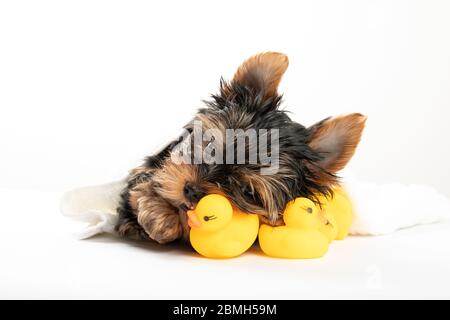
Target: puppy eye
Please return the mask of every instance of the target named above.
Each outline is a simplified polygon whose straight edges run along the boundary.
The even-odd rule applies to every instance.
[[[254,198],[255,194],[253,190],[247,187],[244,187],[241,189],[244,196],[248,198]]]

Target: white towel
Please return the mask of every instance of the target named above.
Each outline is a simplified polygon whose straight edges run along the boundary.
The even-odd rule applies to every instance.
[[[83,187],[66,192],[63,196],[61,202],[61,210],[62,214],[73,219],[87,223],[88,225],[79,235],[79,239],[85,239],[101,233],[114,233],[114,227],[118,218],[117,210],[120,200],[120,194],[126,185],[125,179],[118,181],[96,186]]]
[[[350,233],[356,235],[381,235],[412,226],[437,222],[450,219],[450,200],[429,186],[417,185],[389,184],[379,184],[363,182],[353,178],[346,178],[344,185],[352,200],[354,207],[354,219]],[[61,204],[61,210],[64,215],[77,220],[87,222],[88,226],[78,235],[82,240],[101,233],[114,233],[114,226],[117,220],[117,209],[120,199],[120,192],[126,186],[125,179],[111,183],[75,189],[64,194]]]
[[[347,179],[344,184],[352,200],[354,208],[354,217],[350,233],[356,235],[380,235],[390,233],[400,229],[406,228],[418,225],[433,223],[448,220],[450,219],[450,200],[431,187],[423,185],[419,185],[413,184],[409,185],[399,184],[379,184],[364,182],[353,179]]]

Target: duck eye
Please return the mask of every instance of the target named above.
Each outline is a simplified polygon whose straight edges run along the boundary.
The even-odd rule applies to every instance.
[[[313,212],[313,209],[310,207],[307,208],[307,213],[310,214],[314,213]]]
[[[205,222],[212,220],[216,219],[217,218],[213,215],[209,216],[205,216],[203,217],[204,221],[207,221]]]

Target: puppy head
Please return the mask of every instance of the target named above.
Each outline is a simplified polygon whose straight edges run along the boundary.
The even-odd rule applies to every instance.
[[[174,148],[171,154],[156,172],[154,178],[160,194],[175,206],[184,209],[194,206],[201,197],[210,193],[220,193],[230,198],[237,207],[246,212],[256,213],[266,217],[269,222],[274,223],[279,217],[287,202],[299,196],[316,200],[317,195],[330,195],[332,186],[338,183],[337,172],[346,166],[359,142],[366,118],[358,113],[326,119],[308,128],[291,120],[287,114],[280,109],[281,97],[276,90],[288,65],[288,58],[281,53],[269,52],[251,57],[240,66],[230,82],[221,81],[219,94],[213,96],[186,127],[186,133],[182,138],[185,147],[183,156],[179,148]],[[275,170],[266,170],[270,165],[262,160],[261,142],[269,139],[266,154],[276,162]],[[202,138],[196,138],[196,124],[201,124]],[[214,161],[205,161],[205,154],[213,156]],[[200,152],[202,159],[195,159],[196,150]],[[271,144],[272,140],[276,135],[276,146]],[[186,158],[190,161],[179,161],[181,157]],[[238,157],[243,151],[244,159]],[[249,141],[257,141],[256,146]]]

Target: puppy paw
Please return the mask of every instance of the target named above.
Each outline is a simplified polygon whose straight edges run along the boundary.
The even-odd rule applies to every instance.
[[[153,212],[153,214],[144,215],[140,215],[138,218],[139,223],[140,223],[147,234],[149,238],[161,244],[163,244],[174,241],[182,237],[183,230],[178,213],[159,213]]]
[[[137,222],[131,221],[116,226],[116,230],[118,234],[122,237],[134,240],[150,240],[149,236],[148,235],[145,231]]]

